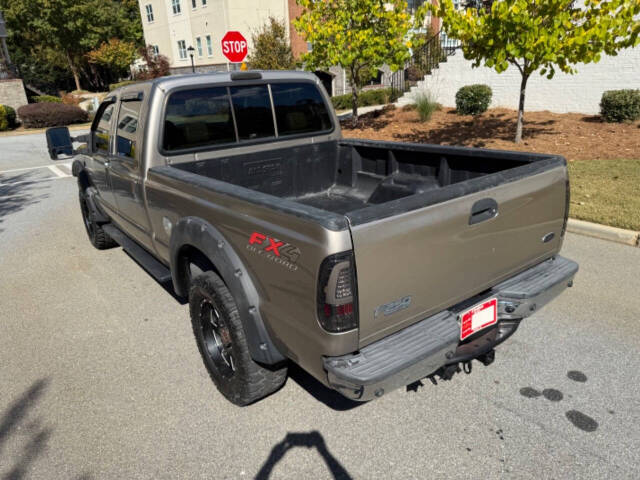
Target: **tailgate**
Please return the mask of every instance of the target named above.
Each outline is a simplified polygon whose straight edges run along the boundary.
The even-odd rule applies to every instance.
[[[566,166],[557,166],[552,169],[441,203],[351,227],[356,264],[361,347],[462,301],[551,256],[559,251],[562,242],[561,233],[564,221],[567,183]],[[484,220],[488,215],[481,213],[475,218],[479,223],[470,222],[471,210],[490,208],[497,203],[497,216]]]

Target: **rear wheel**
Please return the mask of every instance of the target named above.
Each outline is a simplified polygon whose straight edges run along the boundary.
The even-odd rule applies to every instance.
[[[257,363],[251,358],[244,330],[241,322],[236,304],[230,292],[220,277],[211,270],[198,275],[193,279],[189,294],[190,311],[194,335],[205,366],[218,389],[229,401],[240,406],[248,405],[268,395],[278,389],[286,381],[287,370],[286,366],[274,369]]]
[[[88,202],[87,197],[84,191],[80,190],[79,193],[79,201],[84,225],[89,238],[94,247],[101,250],[111,248],[116,246],[116,242],[109,236],[95,220],[92,213],[91,208]]]

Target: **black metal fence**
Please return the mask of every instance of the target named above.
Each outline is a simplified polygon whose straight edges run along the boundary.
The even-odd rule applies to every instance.
[[[428,75],[450,56],[454,55],[456,51],[460,46],[459,40],[448,38],[444,32],[438,32],[428,38],[422,46],[414,50],[409,61],[405,64],[405,68],[392,74],[391,85],[395,96],[399,97],[407,91],[414,85]]]
[[[3,79],[18,78],[18,73],[17,69],[14,65],[8,64],[5,63],[0,61],[0,79]]]

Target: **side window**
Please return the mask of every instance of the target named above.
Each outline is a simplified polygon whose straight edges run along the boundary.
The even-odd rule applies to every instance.
[[[267,85],[255,85],[257,86],[235,87],[231,87],[230,89],[239,138],[241,140],[250,140],[267,137],[275,136],[275,132],[271,104]]]
[[[110,122],[115,108],[115,104],[111,103],[103,109],[96,123],[96,127],[93,133],[93,146],[92,151],[108,154],[109,152],[110,136],[111,135],[110,128]]]
[[[136,143],[138,126],[140,111],[142,107],[142,101],[135,101],[129,101],[121,102],[118,118],[116,134],[116,151],[117,155],[127,157],[136,160]]]
[[[279,136],[325,131],[331,128],[331,121],[323,99],[317,87],[309,83],[280,83],[271,85],[272,94]]]
[[[226,87],[218,87],[179,91],[171,94],[167,103],[164,124],[163,148],[168,151],[178,150],[196,147],[229,143],[234,143],[236,139],[232,116]]]

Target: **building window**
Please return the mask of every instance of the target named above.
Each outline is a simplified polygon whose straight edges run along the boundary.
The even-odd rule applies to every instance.
[[[206,37],[207,49],[207,53],[210,58],[213,54],[213,51],[212,40],[210,35],[207,35]]]
[[[145,7],[146,12],[146,16],[149,23],[152,23],[154,20],[153,8],[151,4],[147,4]]]
[[[198,57],[202,57],[203,55],[203,49],[201,37],[197,37],[196,40],[196,42]]]
[[[207,3],[207,0],[202,0],[202,6],[205,7],[206,7]]]
[[[191,0],[192,5],[192,9],[196,9],[197,7],[197,0]]]
[[[159,54],[159,49],[158,45],[152,45],[152,49],[154,56],[158,56]]]
[[[172,0],[172,6],[173,14],[176,15],[181,13],[181,7],[180,0]]]
[[[187,55],[186,44],[184,40],[181,40],[177,42],[178,47],[179,57],[182,60],[186,59]]]

